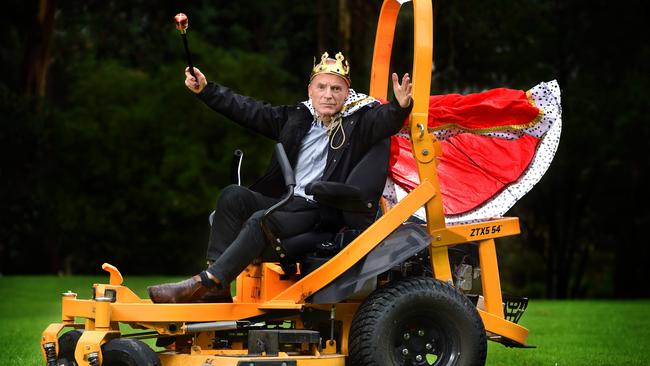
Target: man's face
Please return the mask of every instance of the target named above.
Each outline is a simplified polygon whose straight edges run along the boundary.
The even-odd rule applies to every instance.
[[[347,84],[341,77],[330,74],[319,74],[313,78],[308,88],[308,93],[315,110],[321,118],[327,120],[337,113],[341,110],[349,93],[349,89]]]

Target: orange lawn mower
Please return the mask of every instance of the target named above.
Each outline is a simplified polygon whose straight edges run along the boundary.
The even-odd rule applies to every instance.
[[[355,230],[355,213],[342,208],[348,231],[329,235],[317,253],[311,253],[292,263],[291,248],[307,240],[323,240],[319,233],[305,233],[297,237],[274,241],[285,260],[280,263],[252,263],[237,278],[233,303],[156,304],[139,297],[126,286],[118,269],[106,263],[101,267],[111,275],[107,284],[94,284],[92,299],[79,299],[75,293],[63,292],[61,321],[49,325],[42,334],[41,349],[47,366],[62,365],[268,366],[324,365],[484,365],[487,352],[487,339],[513,347],[525,347],[529,330],[517,324],[526,306],[527,299],[503,300],[494,238],[519,234],[519,220],[514,217],[495,218],[468,224],[446,225],[437,172],[437,158],[442,154],[439,141],[427,130],[428,108],[433,52],[433,12],[431,0],[414,0],[413,106],[409,130],[420,183],[390,209],[383,205],[375,222],[365,229]],[[381,196],[388,168],[390,144],[387,140],[372,148],[358,164],[344,188],[338,190],[351,200],[371,202]],[[385,0],[379,18],[373,58],[370,95],[386,101],[391,51],[396,22],[403,1]],[[449,263],[455,247],[463,243],[479,254],[476,262],[459,272]],[[271,213],[293,198],[294,177],[282,147],[279,143],[275,152],[283,170],[287,190],[285,198],[266,213]],[[316,201],[333,202],[327,182],[319,182],[312,189]],[[480,266],[482,294],[468,294],[465,282],[477,273]],[[413,222],[412,215],[424,206],[427,221]],[[153,337],[161,351],[156,352],[141,340]],[[120,325],[127,325],[137,331],[126,334],[121,331]],[[331,246],[335,242],[350,242],[346,245]]]

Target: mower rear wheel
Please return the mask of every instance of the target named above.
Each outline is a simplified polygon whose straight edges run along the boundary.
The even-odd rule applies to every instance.
[[[77,364],[74,355],[76,346],[80,338],[84,331],[75,329],[67,332],[62,335],[58,338],[58,344],[59,348],[57,360],[57,366],[77,366]]]
[[[157,355],[148,345],[141,341],[133,339],[123,338],[117,338],[105,343],[102,347],[102,366],[160,366],[160,361]]]
[[[395,281],[384,287],[376,290],[365,300],[356,313],[351,326],[349,350],[351,364],[357,366],[395,366],[399,365],[436,366],[472,366],[485,364],[487,349],[486,333],[481,319],[472,303],[452,286],[432,278],[414,277]]]

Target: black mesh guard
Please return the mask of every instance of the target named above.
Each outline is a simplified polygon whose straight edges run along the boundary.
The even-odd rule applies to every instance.
[[[514,323],[518,323],[526,309],[528,304],[528,298],[522,297],[520,298],[508,296],[504,296],[503,300],[504,308],[504,313],[506,320]]]

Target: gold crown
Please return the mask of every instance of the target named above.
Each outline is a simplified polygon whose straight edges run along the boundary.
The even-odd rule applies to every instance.
[[[348,61],[347,61],[340,51],[335,55],[335,59],[329,58],[329,54],[326,52],[321,56],[321,60],[319,64],[316,64],[316,60],[314,57],[314,66],[312,70],[310,78],[310,83],[316,75],[325,73],[339,76],[343,78],[349,86],[350,84],[349,69],[350,69]]]

